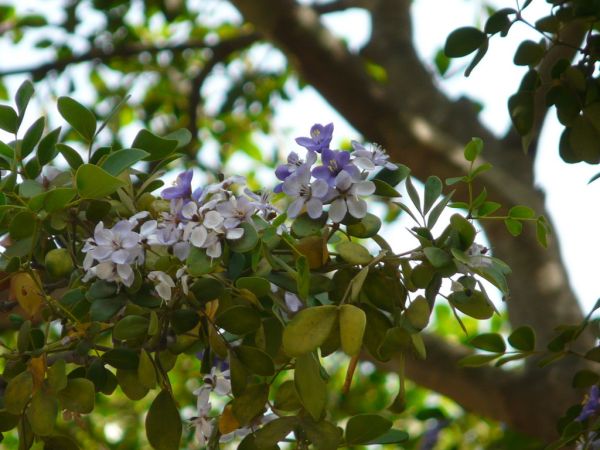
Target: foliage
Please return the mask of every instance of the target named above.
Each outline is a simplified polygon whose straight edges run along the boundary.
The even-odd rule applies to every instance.
[[[183,131],[163,137],[142,129],[129,148],[103,147],[95,141],[114,113],[99,125],[93,113],[70,97],[58,98],[58,111],[84,144],[83,152],[59,129],[44,134],[39,127],[43,117],[25,131],[20,126],[34,88],[26,81],[16,93],[17,109],[2,107],[16,121],[0,124],[15,140],[2,144],[1,225],[5,249],[0,262],[12,299],[22,310],[11,318],[18,326],[13,346],[6,346],[3,378],[6,383],[0,416],[3,432],[17,427],[22,449],[41,439],[47,447],[77,448],[73,434],[63,434],[59,410],[74,418],[91,413],[99,399],[113,394],[117,386],[133,401],[153,396],[145,422],[148,441],[156,449],[177,449],[184,430],[170,374],[180,359],[200,357],[203,383],[193,394],[197,397],[196,440],[213,448],[221,441],[241,437],[240,449],[271,448],[292,433],[296,441],[325,449],[357,444],[402,442],[409,438],[404,431],[393,429],[391,419],[371,412],[351,416],[343,430],[331,420],[329,377],[323,361],[341,351],[351,357],[342,392],[348,393],[362,348],[380,362],[410,354],[427,357],[421,333],[427,327],[434,304],[444,297],[462,327],[458,312],[480,320],[491,318],[495,310],[482,281],[486,280],[506,295],[508,267],[477,243],[473,220],[503,220],[510,233],[519,235],[523,222],[537,222],[542,244],[547,230],[543,219],[524,206],[513,206],[505,216],[492,215],[497,205],[487,200],[485,191],[451,207],[466,209],[466,217],[455,213],[437,237],[432,230],[453,198],[436,176],[427,179],[423,196],[418,195],[406,167],[392,164],[382,148],[353,142],[351,152],[329,150],[333,125],[314,125],[309,136],[295,140],[307,150],[304,161],[294,151],[275,173],[282,182],[276,189],[292,200],[282,214],[266,194],[235,190],[244,178],[226,178],[192,191],[192,171],[180,173],[174,186],[162,190],[162,199],[152,194],[163,185],[160,178],[169,163],[180,157],[191,136]],[[415,247],[398,253],[379,234],[380,220],[368,211],[364,197],[371,195],[396,205],[416,221],[411,231]],[[471,193],[474,180],[490,166],[476,164],[483,144],[475,139],[465,147],[464,157],[470,164],[468,173],[446,183],[465,183]],[[508,340],[518,350],[531,351],[531,333],[516,330]],[[501,353],[505,348],[501,338],[478,338],[479,347]],[[391,408],[395,413],[405,409],[404,374],[400,371],[400,388]],[[395,185],[406,184],[410,206],[402,201]],[[220,394],[223,408],[213,417],[211,399]],[[57,168],[51,162],[60,151],[70,166]]]
[[[564,127],[560,142],[560,156],[567,163],[587,162],[594,165],[600,162],[600,148],[598,139],[600,131],[600,95],[597,65],[600,53],[600,36],[598,32],[599,12],[596,3],[585,0],[563,1],[546,0],[550,5],[550,13],[530,24],[522,14],[532,1],[525,1],[516,8],[503,8],[491,11],[482,31],[474,27],[464,27],[456,30],[449,35],[445,47],[445,55],[452,58],[461,57],[477,52],[465,72],[466,77],[484,57],[488,51],[490,39],[495,36],[506,37],[514,25],[521,23],[537,31],[539,35],[539,41],[523,40],[514,53],[514,65],[530,68],[523,77],[517,92],[508,99],[508,110],[515,129],[522,138],[524,148],[528,149],[536,131],[536,115],[549,106],[555,106],[557,118]]]

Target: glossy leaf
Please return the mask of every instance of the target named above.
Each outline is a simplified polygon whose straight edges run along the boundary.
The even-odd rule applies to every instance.
[[[306,308],[297,313],[284,329],[282,341],[284,351],[290,356],[299,356],[313,351],[319,347],[327,338],[338,319],[338,310],[336,306],[332,305],[325,305],[316,307]]]
[[[125,149],[110,153],[101,166],[105,171],[111,175],[116,177],[124,171],[132,167],[136,163],[149,156],[149,153],[143,150],[132,148],[130,149]]]
[[[376,414],[360,414],[350,418],[346,426],[345,438],[347,445],[353,445],[366,444],[375,439],[381,436],[389,430],[392,426],[392,422],[388,419]]]
[[[487,351],[492,352],[500,353],[504,353],[506,349],[505,343],[503,339],[499,334],[491,333],[484,333],[486,334],[481,334],[472,338],[469,343],[476,348]]]
[[[80,197],[87,199],[100,199],[114,193],[117,189],[126,185],[124,181],[111,175],[100,167],[90,164],[84,164],[77,169],[76,178],[76,186]]]
[[[295,386],[299,397],[302,404],[312,418],[316,421],[320,420],[326,405],[327,399],[327,393],[326,384],[320,374],[320,366],[315,356],[311,353],[306,353],[296,358],[294,377]]]
[[[529,326],[521,326],[513,331],[509,336],[508,341],[511,346],[518,350],[525,351],[533,351],[535,348],[535,333],[533,329]]]
[[[96,129],[96,118],[92,112],[75,100],[69,97],[59,97],[57,104],[58,110],[62,117],[83,137],[86,142],[91,142],[94,136]]]

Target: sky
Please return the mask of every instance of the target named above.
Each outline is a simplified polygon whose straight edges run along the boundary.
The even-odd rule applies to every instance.
[[[589,166],[584,163],[569,165],[561,161],[558,155],[558,144],[561,128],[551,111],[542,134],[539,154],[536,164],[536,186],[545,192],[549,211],[554,222],[573,286],[585,309],[591,307],[600,295],[600,288],[597,282],[597,256],[600,251],[600,213],[597,207],[600,190],[600,180],[595,184],[588,185],[587,181],[600,170],[599,166]],[[437,81],[442,89],[454,98],[465,95],[485,105],[480,118],[497,134],[502,135],[510,126],[506,102],[518,85],[524,69],[515,67],[512,63],[513,54],[519,41],[526,37],[539,38],[524,26],[514,26],[507,39],[495,37],[492,41],[488,55],[479,65],[468,79],[461,74],[469,59],[453,61],[449,71],[452,75],[443,79],[437,76]],[[452,0],[413,0],[413,9],[415,42],[419,53],[435,73],[431,61],[451,31],[461,26],[481,23],[483,16],[478,1]],[[293,148],[291,137],[307,135],[311,124],[334,122],[336,127],[334,144],[347,139],[360,139],[360,135],[311,88],[307,87],[300,91],[295,90],[292,102],[279,102],[274,120],[277,144],[281,144],[282,159]],[[369,38],[370,26],[366,13],[355,9],[344,12],[327,15],[324,20],[334,33],[345,39],[352,48],[359,48]],[[43,53],[34,55],[22,51],[16,52],[0,40],[0,69],[29,65],[44,59]],[[281,54],[265,47],[254,49],[256,60],[267,65],[285,64]],[[546,2],[536,0],[527,8],[525,17],[534,18],[546,10]],[[224,14],[234,14],[225,2],[211,0],[215,20]],[[222,80],[217,73],[205,87],[207,91],[217,91]],[[390,237],[407,226],[407,222],[401,222],[386,230]],[[51,6],[63,4],[60,0],[45,0],[44,11],[60,10]],[[36,0],[20,0],[19,7],[25,9],[41,4]],[[493,4],[504,7],[515,7],[513,0],[496,0]],[[73,95],[81,101],[89,100],[90,92],[78,91]],[[14,0],[0,0],[0,4],[15,4]],[[21,80],[15,79],[9,84],[14,89]],[[262,173],[267,179],[273,175]]]

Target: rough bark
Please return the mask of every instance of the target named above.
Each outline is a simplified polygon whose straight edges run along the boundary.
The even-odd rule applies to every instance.
[[[407,164],[420,179],[434,173],[442,178],[464,174],[465,163],[462,157],[462,146],[473,136],[483,137],[486,145],[485,157],[496,167],[483,180],[491,198],[509,207],[518,204],[527,204],[545,216],[544,196],[533,185],[533,152],[528,156],[524,155],[519,141],[510,136],[499,140],[479,122],[476,111],[468,100],[451,101],[435,85],[430,74],[419,59],[413,46],[410,16],[410,0],[374,0],[369,7],[373,24],[372,39],[360,54],[354,54],[323,26],[317,11],[290,0],[232,0],[247,21],[251,22],[264,37],[283,50],[303,78],[320,92],[366,139],[380,143],[391,153],[394,160]],[[555,437],[555,423],[560,414],[580,397],[568,387],[576,363],[571,361],[545,370],[528,367],[527,371],[519,375],[491,369],[457,369],[454,364],[466,350],[436,339],[429,339],[430,357],[425,361],[414,362],[408,366],[408,374],[418,382],[451,397],[473,411],[504,422],[520,431],[546,439]],[[510,279],[511,296],[506,305],[513,327],[525,324],[533,326],[541,344],[549,341],[556,325],[578,323],[583,317],[570,285],[557,243],[552,239],[547,251],[537,244],[530,226],[520,238],[511,238],[500,221],[484,226],[496,254],[514,269]],[[366,69],[367,59],[386,68],[388,82],[380,83],[370,77]],[[540,414],[539,408],[550,396],[553,403]],[[542,125],[544,113],[537,118],[537,126]],[[381,367],[394,368],[394,362]],[[571,38],[577,39],[577,29]]]

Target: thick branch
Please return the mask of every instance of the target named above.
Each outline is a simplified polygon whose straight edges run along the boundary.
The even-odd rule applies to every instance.
[[[186,50],[203,49],[209,49],[215,52],[230,54],[235,51],[249,46],[258,40],[258,34],[254,33],[248,33],[211,45],[202,40],[190,40],[178,44],[164,45],[132,44],[116,48],[109,51],[98,48],[94,48],[83,54],[48,62],[40,65],[12,69],[0,72],[0,77],[29,73],[36,77],[42,78],[52,71],[61,71],[69,66],[92,61],[105,62],[118,58],[126,58],[139,55],[143,53],[156,54],[163,51],[182,52]]]
[[[546,417],[560,417],[564,412],[563,405],[570,402],[570,391],[564,387],[569,380],[554,378],[550,380],[541,377],[540,372],[510,371],[487,366],[475,368],[459,367],[457,363],[463,357],[472,354],[471,350],[460,345],[451,343],[434,335],[423,334],[427,350],[427,359],[408,358],[405,365],[407,377],[420,385],[453,399],[467,410],[504,423],[513,429],[522,433],[536,436],[548,441],[556,438],[555,424]],[[370,357],[366,357],[382,371],[399,372],[398,360],[393,359],[387,362],[380,362]],[[552,401],[543,401],[548,395],[552,391]],[[543,402],[545,411],[540,412],[540,406]]]
[[[372,0],[337,0],[332,2],[322,3],[316,3],[312,6],[315,11],[320,14],[325,14],[334,12],[338,12],[353,8],[367,8]]]
[[[312,85],[353,125],[368,139],[383,144],[397,161],[406,163],[420,179],[434,173],[443,178],[463,174],[467,168],[462,155],[462,145],[473,135],[483,137],[486,142],[486,156],[496,167],[482,179],[491,198],[509,207],[518,204],[526,204],[544,213],[543,196],[533,187],[533,160],[524,156],[519,146],[507,147],[480,124],[474,111],[467,102],[451,102],[436,87],[412,47],[409,8],[410,0],[376,0],[371,9],[374,32],[370,43],[364,54],[387,69],[388,84],[379,83],[368,76],[363,58],[352,53],[320,23],[319,16],[310,8],[297,5],[293,0],[270,1],[266,0],[232,0],[247,20],[251,21],[269,39],[283,49],[305,79]],[[580,322],[582,315],[572,291],[555,241],[546,252],[535,241],[534,231],[529,226],[521,238],[515,240],[509,236],[500,220],[485,227],[492,242],[494,254],[507,262],[514,270],[510,282],[513,298],[506,303],[512,325],[529,324],[535,328],[540,342],[548,342],[558,324]],[[539,416],[539,423],[528,427],[529,434],[548,437],[545,433],[553,429],[558,413],[577,400],[576,393],[565,387],[575,367],[565,364],[550,371],[528,370],[524,378],[538,382],[524,393],[515,386],[516,397],[507,392],[514,400],[511,406],[523,411],[531,411],[527,404],[541,404],[549,394],[557,399],[555,410],[547,410]],[[523,424],[523,431],[527,426],[527,419],[506,422]]]

